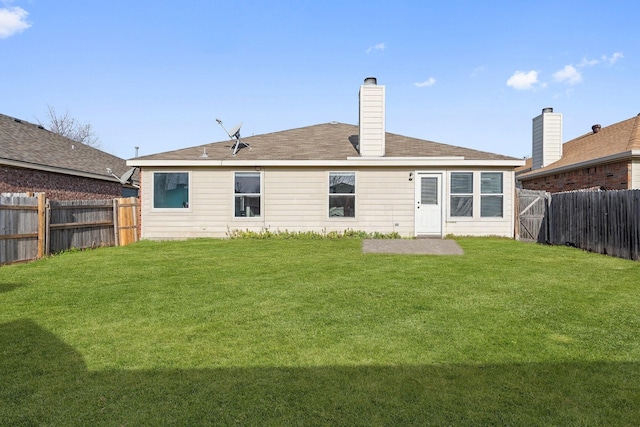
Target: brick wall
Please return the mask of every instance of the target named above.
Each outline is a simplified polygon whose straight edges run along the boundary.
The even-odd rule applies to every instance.
[[[0,166],[0,193],[42,192],[46,193],[46,197],[52,200],[85,200],[108,199],[122,196],[122,186],[116,182],[110,182],[81,177],[77,177],[49,172],[18,168],[7,166]]]
[[[631,166],[629,161],[623,161],[609,164],[595,166],[546,176],[523,181],[521,186],[526,189],[537,190],[543,190],[551,193],[576,190],[596,187],[600,187],[606,190],[622,190],[631,188]]]

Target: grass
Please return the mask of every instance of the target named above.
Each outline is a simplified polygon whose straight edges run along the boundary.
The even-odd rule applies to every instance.
[[[67,253],[32,263],[0,267],[0,425],[607,425],[637,425],[640,414],[640,264],[563,247],[548,247],[500,239],[459,239],[466,255],[457,257],[362,254],[360,240],[201,240],[178,242],[142,242],[126,247]]]

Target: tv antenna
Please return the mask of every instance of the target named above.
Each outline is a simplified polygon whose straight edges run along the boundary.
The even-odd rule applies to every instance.
[[[231,139],[236,141],[232,147],[233,151],[233,156],[237,156],[236,155],[240,148],[240,144],[251,149],[251,146],[247,143],[241,140],[240,133],[240,129],[243,123],[242,122],[235,126],[229,131],[225,128],[221,120],[216,118],[216,122],[222,127]]]

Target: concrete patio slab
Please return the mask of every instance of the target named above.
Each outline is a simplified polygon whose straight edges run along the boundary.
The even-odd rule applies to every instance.
[[[416,254],[439,255],[462,255],[465,253],[455,240],[429,239],[364,239],[362,247],[363,253],[396,254]]]

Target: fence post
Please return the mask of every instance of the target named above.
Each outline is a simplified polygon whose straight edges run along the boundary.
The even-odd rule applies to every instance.
[[[38,218],[37,222],[38,224],[38,228],[37,232],[38,236],[37,253],[37,258],[43,258],[45,254],[46,228],[46,193],[38,193],[37,196]]]
[[[114,242],[114,246],[116,247],[120,246],[119,241],[119,206],[118,199],[114,197],[113,202],[113,213],[114,235],[115,239]]]
[[[544,244],[550,244],[551,238],[551,227],[553,223],[552,216],[552,211],[551,207],[552,201],[552,196],[549,192],[545,196],[545,214],[544,219],[545,223],[544,232],[544,239],[545,237]]]
[[[46,221],[45,232],[46,235],[45,240],[45,254],[48,255],[50,254],[50,247],[51,225],[51,210],[50,203],[46,203],[46,208],[45,223]]]
[[[134,242],[138,242],[141,234],[141,223],[138,216],[141,208],[140,197],[131,197],[130,199],[133,206],[133,212],[132,210],[133,217],[134,227],[135,225]]]

